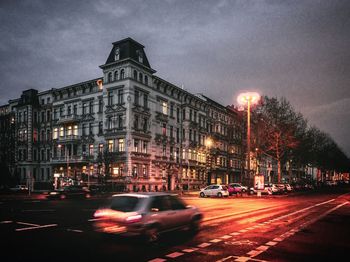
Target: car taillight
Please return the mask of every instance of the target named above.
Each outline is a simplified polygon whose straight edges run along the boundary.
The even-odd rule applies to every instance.
[[[127,223],[135,223],[141,221],[142,217],[142,215],[134,215],[130,216],[125,219]]]

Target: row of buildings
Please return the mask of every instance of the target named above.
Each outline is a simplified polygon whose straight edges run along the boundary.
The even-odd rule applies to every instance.
[[[12,175],[17,177],[20,183],[54,183],[56,187],[75,181],[94,183],[103,181],[121,189],[155,191],[159,190],[196,189],[206,184],[241,182],[245,169],[245,123],[242,114],[233,106],[224,106],[203,95],[193,94],[155,75],[156,71],[149,64],[143,45],[129,38],[114,43],[105,64],[100,66],[102,72],[101,77],[60,88],[53,88],[42,92],[32,89],[24,91],[20,98],[10,100],[8,104],[0,107],[1,157],[10,164]],[[267,176],[272,172],[271,161],[264,161],[260,168]]]

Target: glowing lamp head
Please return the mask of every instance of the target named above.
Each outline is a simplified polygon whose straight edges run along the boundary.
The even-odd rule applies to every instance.
[[[211,148],[210,147],[212,146],[213,142],[211,138],[207,138],[205,141],[206,148],[207,147]]]
[[[98,79],[96,82],[97,85],[99,90],[101,90],[99,91],[103,90],[103,83],[102,79]]]
[[[241,105],[246,105],[248,102],[249,101],[251,105],[258,103],[258,102],[260,99],[260,95],[258,93],[254,92],[245,92],[247,93],[242,93],[238,95],[237,102]]]

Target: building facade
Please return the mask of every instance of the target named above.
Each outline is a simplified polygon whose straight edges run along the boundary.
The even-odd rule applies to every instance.
[[[19,99],[12,100],[5,106],[12,115],[15,127],[15,167],[21,181],[31,184],[48,181],[58,187],[68,183],[109,183],[117,190],[148,191],[187,189],[197,189],[209,183],[220,183],[239,182],[242,174],[242,117],[234,107],[225,107],[203,95],[195,95],[155,75],[156,71],[150,66],[143,46],[129,37],[114,43],[106,62],[100,66],[102,73],[101,77],[61,88],[55,88],[42,92],[31,89],[24,91]],[[211,139],[211,146],[206,142]]]

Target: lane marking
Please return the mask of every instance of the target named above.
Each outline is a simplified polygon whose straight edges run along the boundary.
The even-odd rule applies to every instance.
[[[212,243],[217,243],[222,241],[222,239],[214,239],[209,241]]]
[[[31,226],[36,227],[41,226],[37,224],[36,224],[21,222],[15,222],[18,224]]]
[[[276,238],[274,238],[273,241],[278,242],[280,242],[284,240],[284,238],[278,237]]]
[[[258,247],[257,246],[256,250],[265,251],[270,247],[268,246],[262,245]]]
[[[12,223],[14,221],[1,221],[0,224],[5,224]]]
[[[183,249],[182,252],[189,253],[193,252],[199,249],[195,248],[196,249],[193,248],[189,249]]]
[[[252,250],[246,254],[250,256],[250,257],[254,257],[259,255],[260,254],[264,252],[263,250]]]
[[[47,225],[39,226],[24,228],[16,229],[16,231],[22,231],[29,230],[38,229],[50,227],[54,227],[58,225],[56,224],[51,224]]]
[[[205,242],[199,245],[197,245],[197,247],[204,248],[209,246],[212,244],[208,243]]]
[[[72,229],[67,229],[67,231],[79,233],[80,233],[84,232],[82,230]]]
[[[227,235],[225,235],[220,238],[224,239],[228,239],[232,237],[233,236]]]
[[[330,209],[318,216],[313,219],[298,226],[284,233],[278,237],[273,239],[273,241],[270,241],[265,244],[258,247],[253,250],[250,251],[246,254],[253,258],[266,251],[271,246],[273,246],[287,238],[293,235],[297,232],[321,219],[326,216],[332,212],[349,203],[350,202],[345,202],[343,203],[338,205]],[[328,200],[330,201],[323,202],[323,204],[328,203],[334,201],[332,200]],[[296,213],[300,213],[298,212],[293,212]],[[308,209],[310,208],[305,208]]]
[[[184,255],[184,253],[178,252],[174,252],[165,256],[167,257],[174,258]]]
[[[222,262],[232,259],[236,259],[233,261],[244,262],[248,261],[263,262],[268,262],[265,260],[263,260],[250,257],[240,256],[236,256],[230,255],[232,256],[229,256],[225,258],[215,261],[218,262]]]
[[[167,260],[165,259],[159,258],[155,258],[155,259],[150,260],[147,262],[163,262]]]

